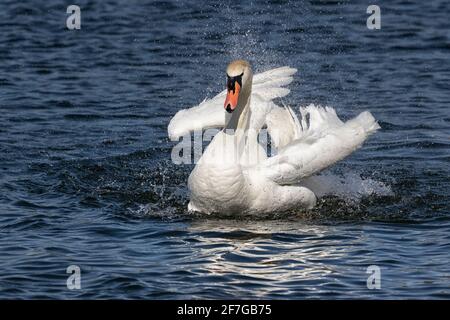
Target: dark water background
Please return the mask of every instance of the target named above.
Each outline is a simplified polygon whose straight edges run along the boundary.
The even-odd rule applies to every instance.
[[[68,31],[65,25],[66,9],[73,1],[0,1],[0,298],[407,298],[450,298],[450,90],[450,3],[446,1],[378,1],[382,15],[381,31],[366,29],[367,8],[373,1],[229,1],[76,1],[82,12],[81,31]],[[177,110],[193,105],[223,89],[225,64],[236,57],[249,58],[257,72],[286,64],[300,69],[285,102],[295,106],[315,103],[333,106],[344,119],[368,108],[379,121],[382,128],[358,152],[325,173],[344,180],[344,195],[327,197],[312,211],[262,219],[189,216],[186,212],[188,199],[186,182],[192,166],[175,166],[170,160],[172,144],[167,137],[167,123]],[[66,288],[66,267],[73,264],[82,267],[82,289],[71,291]],[[370,290],[366,288],[366,267],[378,264],[382,274],[381,290]]]

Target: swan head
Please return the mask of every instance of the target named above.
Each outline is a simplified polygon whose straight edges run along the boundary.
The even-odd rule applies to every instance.
[[[252,77],[252,72],[250,64],[244,60],[235,60],[229,64],[226,71],[227,77],[227,95],[225,100],[224,105],[225,110],[229,113],[233,112],[236,108],[240,100],[244,98],[249,96],[248,91],[251,87]]]

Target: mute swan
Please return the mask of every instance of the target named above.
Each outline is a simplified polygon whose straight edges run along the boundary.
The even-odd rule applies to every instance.
[[[308,178],[349,155],[360,146],[369,135],[380,128],[373,116],[367,111],[344,123],[337,116],[334,109],[328,107],[324,108],[312,105],[300,109],[300,120],[289,107],[279,107],[272,101],[276,98],[286,96],[290,91],[283,87],[290,83],[297,70],[289,67],[276,68],[253,76],[250,64],[243,60],[237,60],[230,63],[227,68],[227,83],[226,90],[194,107],[179,111],[171,120],[168,127],[168,133],[171,140],[177,140],[182,136],[196,130],[204,130],[208,128],[221,128],[207,147],[188,179],[190,194],[189,210],[210,214],[215,212],[238,213],[263,213],[289,210],[295,208],[312,208],[316,203],[316,196],[310,182],[306,183]],[[258,141],[258,132],[265,126],[278,153],[268,158],[266,151]]]

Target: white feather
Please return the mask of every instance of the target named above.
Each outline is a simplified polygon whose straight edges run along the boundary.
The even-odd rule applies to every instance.
[[[223,104],[225,100],[226,90],[224,90],[211,99],[205,100],[197,106],[186,109],[180,110],[176,114],[171,120],[168,127],[168,133],[171,140],[175,140],[182,136],[194,131],[211,128],[223,128],[226,122],[228,115],[224,109]],[[290,90],[282,87],[292,82],[292,75],[298,70],[288,67],[282,67],[258,74],[253,77],[252,94],[252,100],[256,100],[255,95],[259,95],[263,99],[269,101],[278,97],[282,97],[288,95]]]
[[[288,67],[281,67],[255,75],[252,82],[250,98],[245,106],[251,112],[242,112],[244,119],[249,119],[247,132],[238,132],[229,135],[223,131],[218,132],[206,149],[190,176],[188,183],[191,194],[189,209],[208,213],[220,211],[233,212],[265,212],[289,210],[295,207],[310,208],[316,204],[315,189],[308,185],[308,178],[349,155],[360,146],[370,134],[376,131],[379,127],[372,115],[367,111],[346,122],[341,121],[333,108],[310,105],[299,109],[299,118],[290,107],[279,107],[272,100],[287,95],[290,91],[285,86],[292,82],[292,76],[298,70]],[[225,112],[223,105],[226,93],[225,89],[213,98],[202,102],[197,106],[177,112],[169,123],[168,132],[172,140],[196,130],[211,128],[223,128],[231,115]],[[265,124],[272,139],[272,145],[277,148],[277,155],[268,158],[266,152],[258,142],[257,134]]]
[[[299,183],[303,178],[311,176],[317,173],[349,155],[355,150],[360,147],[367,137],[375,131],[380,128],[371,114],[367,111],[363,112],[357,117],[344,123],[337,116],[334,109],[329,107],[324,108],[310,105],[305,108],[300,108],[301,118],[300,136],[279,150],[277,155],[267,159],[260,165],[259,170],[269,179],[277,183],[282,185]],[[282,125],[281,121],[278,125]]]

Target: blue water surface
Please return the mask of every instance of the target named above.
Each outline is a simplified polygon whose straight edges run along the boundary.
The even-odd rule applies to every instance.
[[[66,23],[68,1],[0,1],[0,298],[63,299],[123,298],[156,299],[205,298],[309,299],[314,298],[363,299],[450,298],[450,26],[448,1],[377,1],[381,9],[381,30],[369,30],[366,25],[368,1],[140,1],[136,0],[76,1],[81,9],[81,30],[67,30]],[[341,192],[321,199],[316,209],[262,217],[191,216],[187,212],[188,196],[186,182],[193,165],[176,165],[169,159],[174,143],[167,138],[167,123],[178,110],[195,105],[225,88],[225,65],[234,58],[248,58],[256,72],[287,64],[300,70],[291,86],[292,93],[281,102],[296,107],[312,103],[333,106],[344,120],[369,109],[383,127],[353,155],[322,174],[342,182]],[[69,290],[66,285],[68,265],[81,267],[81,290]],[[381,269],[381,288],[369,290],[366,269],[373,264]]]

